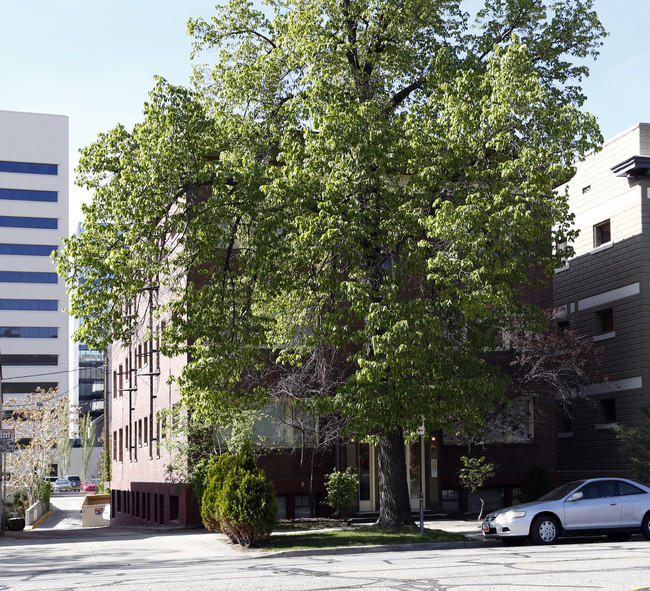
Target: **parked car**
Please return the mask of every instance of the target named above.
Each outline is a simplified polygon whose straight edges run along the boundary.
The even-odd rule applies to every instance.
[[[56,483],[57,477],[55,476],[47,476],[49,477],[45,477],[44,480],[45,482],[49,482],[53,484],[55,481]]]
[[[52,492],[66,492],[72,490],[72,486],[68,478],[60,478],[55,480],[52,484]]]
[[[79,476],[77,475],[69,475],[66,477],[70,482],[73,490],[79,490],[80,488],[81,480]]]
[[[607,535],[612,541],[626,541],[634,533],[640,533],[650,541],[650,488],[631,480],[620,478],[599,478],[575,481],[565,484],[541,497],[536,501],[502,509],[489,513],[482,524],[483,535],[487,538],[497,538],[505,541],[529,538],[536,544],[554,544],[559,537],[575,535]]]
[[[87,479],[82,482],[79,489],[83,492],[96,493],[99,491],[99,479]]]

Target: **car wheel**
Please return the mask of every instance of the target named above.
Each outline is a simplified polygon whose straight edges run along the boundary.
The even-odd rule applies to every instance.
[[[533,521],[531,529],[531,538],[534,543],[539,544],[552,544],[556,542],[560,533],[560,527],[557,519],[551,516],[540,516]]]
[[[612,541],[613,542],[624,542],[629,540],[631,536],[631,532],[619,532],[615,533],[607,534],[608,539]]]
[[[644,537],[648,540],[650,540],[650,512],[647,512],[642,521],[641,528],[641,532]]]

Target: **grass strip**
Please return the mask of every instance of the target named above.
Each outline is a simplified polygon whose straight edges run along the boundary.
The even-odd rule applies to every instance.
[[[338,530],[316,531],[309,531],[301,533],[290,533],[279,535],[272,535],[259,546],[262,551],[272,551],[357,546],[397,544],[409,544],[460,541],[469,541],[467,537],[461,534],[434,529],[425,528],[424,535],[420,536],[419,528],[407,528],[393,529],[377,528],[373,526],[363,526]]]

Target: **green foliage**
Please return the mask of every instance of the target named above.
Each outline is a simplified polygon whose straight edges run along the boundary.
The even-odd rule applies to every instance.
[[[222,531],[234,542],[248,547],[269,536],[277,521],[277,506],[273,486],[266,478],[263,472],[256,467],[252,453],[250,449],[239,454],[226,453],[206,463],[198,470],[197,479],[201,471],[206,473],[206,482],[202,498],[202,516],[204,524],[209,531]]]
[[[522,485],[522,502],[532,502],[553,489],[553,481],[551,475],[545,468],[538,466],[534,466],[524,474]]]
[[[479,458],[473,458],[462,456],[461,459],[463,466],[460,471],[459,475],[462,485],[472,493],[479,492],[485,481],[495,474],[495,465],[492,463],[486,463],[484,455]],[[479,497],[481,502],[481,507],[479,512],[478,519],[481,519],[484,506],[484,501],[482,497]]]
[[[93,423],[90,411],[86,415],[82,415],[79,427],[79,434],[81,441],[81,473],[80,475],[82,480],[88,477],[88,469],[95,442],[96,427]]]
[[[47,509],[50,505],[50,495],[52,486],[50,481],[45,481],[41,487],[40,498],[44,503]]]
[[[216,460],[216,456],[209,458],[203,458],[197,462],[194,466],[190,468],[189,478],[189,482],[192,488],[193,493],[196,498],[201,504],[206,487],[208,472],[211,462]]]
[[[345,506],[353,504],[357,498],[359,485],[359,476],[356,470],[352,467],[348,467],[345,472],[336,470],[330,474],[326,475],[326,480],[325,485],[327,493],[327,499],[323,502],[327,505],[338,510],[340,517]]]
[[[99,475],[100,483],[99,487],[101,493],[105,493],[108,489],[106,483],[110,482],[111,478],[111,468],[112,464],[110,446],[106,446],[102,454],[102,460],[99,469]]]
[[[237,454],[226,452],[219,456],[208,459],[205,465],[200,466],[192,483],[198,495],[201,491],[201,512],[204,525],[210,531],[220,531],[219,495],[229,474],[235,471],[253,472],[257,469],[251,449],[248,448]],[[202,472],[206,473],[202,484],[199,479]]]
[[[29,507],[29,502],[28,495],[23,491],[18,491],[14,496],[13,506],[17,516],[20,517],[24,517],[26,509]]]
[[[628,465],[631,472],[634,478],[643,483],[650,483],[650,407],[644,407],[640,409],[644,418],[644,422],[641,426],[635,427],[617,424],[610,427],[614,432],[621,443],[621,454],[624,460]]]
[[[277,523],[277,505],[273,486],[261,470],[249,471],[239,467],[228,475],[217,498],[217,509],[219,516],[221,529],[232,541],[245,547],[249,547],[268,537]]]
[[[495,464],[485,462],[485,455],[478,458],[473,458],[462,456],[461,459],[463,466],[460,471],[459,476],[463,486],[471,492],[477,492],[483,485],[486,480],[495,474]]]
[[[187,404],[206,425],[228,424],[238,415],[267,402],[269,347],[280,364],[298,365],[319,347],[339,352],[346,380],[332,392],[314,394],[316,414],[341,413],[351,432],[389,436],[414,431],[423,418],[437,428],[452,428],[457,421],[469,432],[482,421],[482,411],[503,398],[506,379],[484,357],[496,344],[490,326],[508,326],[535,313],[521,304],[534,267],[551,272],[561,260],[547,245],[574,237],[565,196],[552,191],[573,172],[572,163],[602,142],[594,117],[581,111],[585,99],[578,84],[587,73],[583,59],[597,54],[604,33],[589,0],[487,0],[474,23],[455,0],[424,2],[419,0],[287,1],[259,8],[244,0],[229,0],[211,20],[193,19],[188,25],[197,59],[205,56],[213,62],[197,66],[192,90],[158,80],[144,109],[144,119],[130,131],[119,125],[81,152],[77,182],[94,192],[92,204],[84,207],[84,232],[68,239],[54,258],[69,287],[71,314],[84,320],[77,337],[98,349],[148,329],[121,312],[143,296],[143,288],[156,282],[168,299],[153,312],[167,320],[160,348],[164,355],[186,354],[190,360],[178,378]],[[405,479],[403,466],[378,468],[395,479]]]

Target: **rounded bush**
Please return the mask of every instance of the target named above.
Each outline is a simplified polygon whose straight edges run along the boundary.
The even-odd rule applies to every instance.
[[[273,486],[266,478],[262,470],[248,471],[240,468],[232,472],[227,478],[217,496],[217,509],[221,530],[233,541],[245,547],[250,546],[269,536],[277,524],[277,506]]]
[[[266,478],[263,471],[257,468],[252,452],[248,450],[236,455],[225,453],[209,463],[202,496],[201,511],[203,523],[208,531],[222,531],[234,542],[247,547],[270,535],[277,522],[277,506],[273,486]]]

